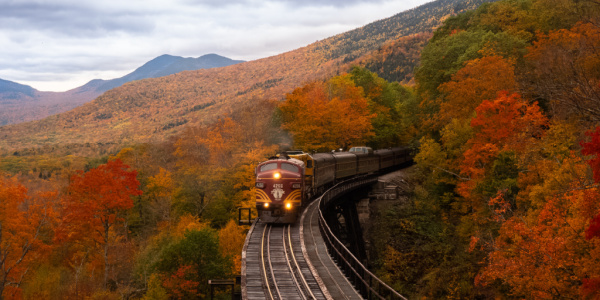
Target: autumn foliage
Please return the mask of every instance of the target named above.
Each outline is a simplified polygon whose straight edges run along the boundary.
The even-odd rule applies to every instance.
[[[582,154],[593,156],[588,162],[592,170],[594,179],[596,183],[600,183],[600,127],[596,127],[594,131],[585,133],[591,138],[591,142],[582,142]],[[585,235],[586,239],[591,240],[589,239],[600,237],[600,213],[591,219],[589,226],[585,231]],[[596,289],[600,291],[600,286],[597,286]]]
[[[413,110],[416,105],[415,97],[411,89],[385,80],[374,73],[362,68],[354,67],[350,73],[334,77],[325,82],[315,81],[294,90],[279,107],[281,114],[282,128],[289,132],[293,140],[293,147],[310,151],[329,151],[335,149],[348,149],[352,146],[369,144],[375,148],[393,147],[402,143],[407,143],[412,137],[414,130]]]
[[[372,270],[403,294],[416,299],[517,299],[600,298],[600,130],[598,126],[600,85],[599,1],[504,0],[483,5],[477,10],[449,17],[435,32],[400,38],[385,29],[393,25],[390,20],[285,54],[220,70],[189,72],[129,84],[106,94],[89,106],[38,123],[2,128],[4,156],[0,157],[0,169],[15,175],[0,178],[0,247],[2,298],[99,298],[186,299],[207,297],[207,279],[230,278],[240,270],[240,251],[247,228],[234,224],[238,207],[253,207],[254,167],[269,156],[292,147],[328,151],[364,143],[376,149],[408,144],[414,145],[416,166],[399,185],[411,190],[399,201],[381,208],[369,235]],[[392,77],[412,82],[408,73],[416,61],[411,42],[422,48],[412,87],[385,80]],[[393,35],[394,42],[376,47],[371,41],[380,41]],[[452,6],[458,12],[474,1]],[[434,21],[428,16],[416,28]],[[383,33],[368,39],[370,31]],[[372,70],[351,66],[355,62]],[[420,9],[406,14],[416,16]]]
[[[497,94],[501,91],[513,92],[516,88],[516,84],[513,62],[499,55],[486,55],[484,57],[468,61],[465,66],[458,71],[452,78],[452,80],[439,86],[439,90],[446,93],[445,98],[440,107],[440,116],[442,124],[445,124],[454,118],[470,118],[476,107],[485,100],[492,100],[496,98]]]
[[[529,49],[529,53],[525,56],[535,67],[531,72],[537,79],[538,84],[530,87],[537,93],[548,99],[554,114],[561,118],[578,117],[589,122],[600,122],[600,29],[597,25],[590,22],[580,22],[571,28],[554,30],[546,34],[540,33],[536,42]]]
[[[588,162],[593,172],[595,181],[600,183],[600,126],[593,131],[587,132],[586,135],[592,140],[588,142],[582,142],[581,144],[583,148],[582,150],[582,154],[591,156],[591,158]]]
[[[501,151],[515,151],[524,152],[526,147],[531,147],[542,134],[544,128],[547,124],[547,119],[536,104],[530,105],[523,101],[518,94],[510,95],[506,92],[501,92],[495,101],[483,101],[476,109],[476,116],[471,121],[471,126],[475,132],[473,137],[467,141],[469,149],[464,152],[464,159],[460,166],[461,174],[470,179],[458,185],[458,192],[465,198],[469,197],[470,191],[479,180],[486,175],[485,171],[491,169],[490,165]]]
[[[397,229],[395,236],[417,240],[413,245],[401,244],[385,250],[384,268],[407,277],[392,276],[398,287],[417,297],[446,298],[499,298],[544,299],[573,298],[598,299],[600,295],[600,223],[599,164],[598,93],[600,79],[598,53],[600,38],[597,24],[600,7],[594,2],[532,0],[523,2],[500,1],[487,5],[472,13],[451,18],[437,31],[422,53],[422,63],[416,73],[421,132],[419,150],[415,158],[419,170],[413,205],[404,208],[407,227]],[[409,266],[397,258],[414,257],[415,253],[425,253],[422,265]],[[425,284],[426,288],[411,286],[409,282]],[[422,228],[435,228],[434,234]],[[453,280],[444,282],[451,275]]]
[[[284,123],[282,127],[290,131],[294,139],[295,146],[301,148],[309,150],[324,150],[341,148],[347,148],[351,145],[364,144],[372,134],[371,119],[375,116],[368,110],[367,101],[361,88],[356,86],[349,75],[335,77],[327,82],[314,82],[296,90],[292,93],[287,95],[287,101],[280,106]]]
[[[28,197],[26,188],[14,178],[8,178],[0,175],[0,294],[0,298],[18,299],[22,296],[20,286],[24,277],[29,269],[34,266],[37,260],[41,259],[50,248],[47,243],[46,229],[50,228],[55,216],[51,200],[56,197],[56,193],[48,193],[37,195],[33,198]]]

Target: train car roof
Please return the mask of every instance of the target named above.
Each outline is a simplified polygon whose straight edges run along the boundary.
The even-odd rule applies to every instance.
[[[331,153],[334,157],[339,158],[351,158],[349,157],[355,158],[356,156],[356,154],[355,153],[347,152],[334,152],[332,153]]]
[[[379,149],[374,151],[375,154],[389,154],[393,153],[392,149]]]

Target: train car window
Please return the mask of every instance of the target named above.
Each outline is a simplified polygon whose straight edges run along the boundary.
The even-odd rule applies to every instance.
[[[286,163],[282,163],[281,166],[282,169],[285,170],[293,172],[298,172],[298,167],[294,165]]]
[[[277,167],[277,163],[270,163],[263,165],[260,167],[260,171],[262,172],[276,169]]]

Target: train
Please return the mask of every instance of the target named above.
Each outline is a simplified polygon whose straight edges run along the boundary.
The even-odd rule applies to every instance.
[[[334,152],[309,154],[299,150],[286,151],[258,164],[255,169],[256,207],[260,220],[267,223],[295,223],[302,209],[315,195],[319,195],[336,183],[358,175],[367,175],[387,171],[412,161],[411,148],[403,147],[376,150],[366,147],[353,147],[347,152]]]

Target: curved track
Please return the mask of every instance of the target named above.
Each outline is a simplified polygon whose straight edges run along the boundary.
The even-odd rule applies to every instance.
[[[348,300],[363,299],[354,284],[366,289],[367,298],[376,297],[383,299],[406,299],[370,272],[350,254],[354,260],[348,260],[342,252],[341,261],[337,261],[329,254],[328,246],[320,232],[329,232],[327,225],[321,224],[320,205],[324,205],[341,194],[348,193],[357,188],[375,183],[377,177],[365,176],[337,184],[304,208],[299,222],[291,225],[267,224],[256,220],[247,235],[242,254],[242,299],[344,299]],[[333,255],[339,259],[335,254],[348,250],[344,247],[340,249],[334,245],[331,251],[335,251]],[[346,277],[347,273],[355,274],[352,282]],[[344,267],[350,266],[350,271],[346,268],[340,270],[340,265]]]
[[[310,257],[308,264],[312,274],[318,274],[315,277],[327,299],[344,299],[348,300],[363,299],[346,277],[329,254],[322,237],[319,228],[319,201],[313,201],[306,209],[303,214],[301,220],[302,226],[301,238],[305,257]]]
[[[326,299],[310,271],[302,253],[300,245],[299,229],[297,225],[275,225],[260,223],[255,223],[253,230],[254,237],[250,239],[247,247],[246,292],[247,299],[267,299],[272,300],[295,299],[301,300],[318,299]]]

